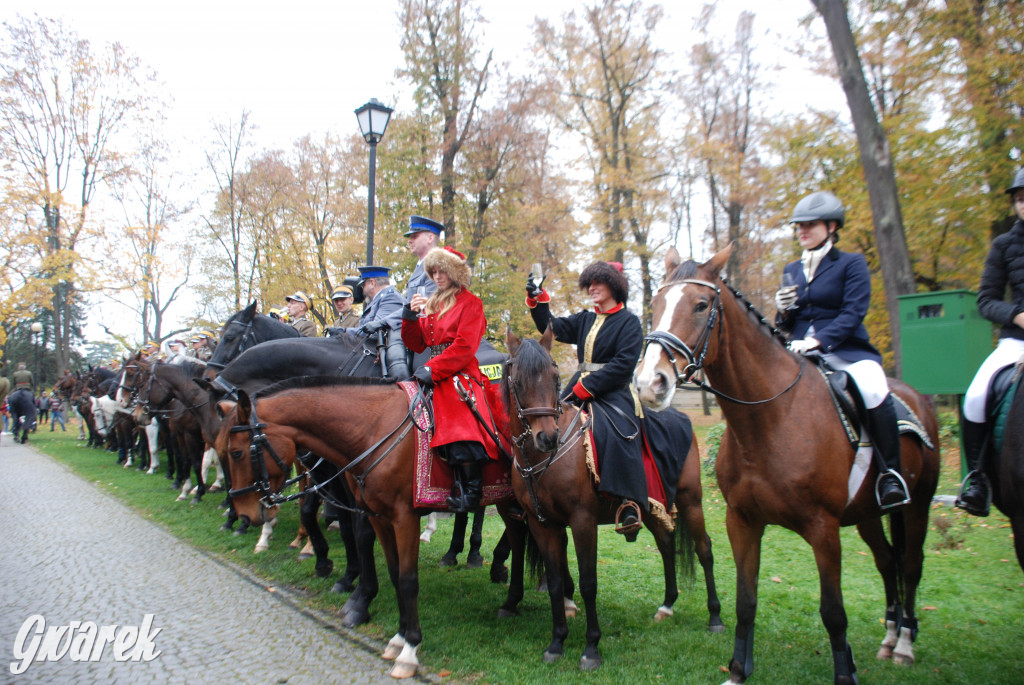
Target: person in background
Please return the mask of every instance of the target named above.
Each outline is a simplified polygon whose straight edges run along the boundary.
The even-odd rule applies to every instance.
[[[882,510],[904,505],[910,501],[909,491],[901,473],[900,440],[895,406],[881,362],[882,356],[871,343],[863,321],[870,303],[871,283],[867,262],[862,254],[843,252],[835,247],[845,218],[845,209],[840,200],[830,192],[820,191],[806,196],[796,204],[790,221],[795,227],[796,238],[803,250],[802,258],[784,266],[783,286],[776,294],[776,326],[790,334],[789,350],[801,355],[822,356],[832,368],[846,372],[854,381],[867,409],[868,429],[880,471],[875,484],[876,498]]]
[[[331,327],[334,328],[353,328],[358,326],[360,322],[360,316],[354,309],[353,301],[354,294],[352,288],[346,285],[342,285],[335,288],[331,296],[332,301],[336,314],[336,318]]]
[[[407,361],[406,349],[399,331],[402,325],[402,313],[405,302],[390,281],[390,268],[370,265],[358,267],[362,279],[360,285],[364,295],[363,313],[359,325],[354,330],[372,340],[377,340],[380,333],[378,346],[383,348],[387,367],[386,375],[401,380],[408,379],[411,375]]]
[[[56,423],[61,424],[62,432],[66,432],[63,402],[62,398],[54,391],[50,396],[49,401],[50,405],[51,425],[51,432],[54,432]]]
[[[287,304],[289,316],[292,325],[303,337],[316,337],[316,323],[309,317],[310,299],[303,291],[296,291],[295,293],[285,298]]]
[[[426,255],[433,249],[438,246],[441,233],[444,229],[443,225],[429,218],[413,215],[410,219],[410,230],[403,235],[408,239],[408,248],[418,258],[417,266],[408,281],[404,296],[405,302],[409,303],[414,295],[419,294],[429,297],[437,288],[436,284],[426,273],[423,267],[423,261]]]
[[[1001,368],[1014,364],[1024,355],[1024,168],[1016,172],[1007,191],[1017,219],[1008,232],[995,238],[987,255],[978,291],[977,304],[980,315],[988,320],[1001,325],[997,347],[982,364],[965,394],[961,430],[968,473],[964,479],[955,505],[973,515],[984,517],[990,513],[991,486],[982,469],[982,460],[988,435],[987,399],[991,380]]]

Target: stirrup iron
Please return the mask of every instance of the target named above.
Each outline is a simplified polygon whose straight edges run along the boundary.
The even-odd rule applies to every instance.
[[[893,469],[889,468],[879,473],[875,483],[875,491],[876,501],[880,509],[884,511],[906,505],[911,501],[909,490],[905,480],[900,473]],[[882,505],[880,494],[880,486],[882,479],[889,475],[894,476],[898,481],[904,493],[904,500],[887,505]]]

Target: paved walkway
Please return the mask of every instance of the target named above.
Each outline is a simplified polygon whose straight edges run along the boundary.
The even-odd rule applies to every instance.
[[[339,626],[333,617],[310,611],[285,592],[272,592],[249,575],[183,543],[69,471],[66,467],[3,435],[0,450],[0,683],[88,684],[93,683],[229,683],[256,684],[395,683],[387,674],[389,665],[378,657],[383,646]],[[42,615],[48,627],[90,621],[102,625],[142,626],[145,614],[153,614],[152,630],[161,629],[152,642],[159,655],[150,662],[117,662],[109,645],[98,663],[72,661],[67,656],[56,662],[33,663],[23,675],[12,675],[17,635],[29,616]]]

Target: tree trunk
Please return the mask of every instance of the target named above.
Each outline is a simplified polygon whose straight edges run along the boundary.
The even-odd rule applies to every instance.
[[[915,293],[915,283],[903,227],[897,187],[889,143],[871,102],[854,38],[851,30],[844,0],[812,0],[825,22],[843,89],[846,96],[857,138],[861,162],[865,177],[872,211],[875,240],[883,277],[894,359],[893,373],[897,378],[902,376],[902,360],[900,346],[900,327],[898,311],[898,295]]]

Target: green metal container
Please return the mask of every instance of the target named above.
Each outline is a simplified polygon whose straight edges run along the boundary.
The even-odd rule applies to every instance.
[[[977,294],[968,290],[945,291],[898,296],[899,308],[903,380],[924,394],[964,394],[981,364],[993,349],[993,337],[992,324],[981,317],[977,310],[976,300]]]

